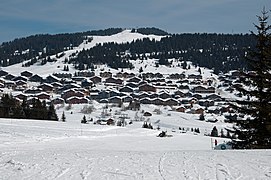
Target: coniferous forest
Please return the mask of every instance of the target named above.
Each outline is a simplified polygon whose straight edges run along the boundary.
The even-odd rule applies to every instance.
[[[42,102],[38,99],[33,98],[30,102],[25,99],[24,99],[22,103],[16,100],[15,98],[8,94],[4,94],[1,98],[0,103],[0,117],[4,118],[29,119],[47,120],[58,121],[58,117],[56,113],[54,105],[52,103],[48,106],[47,106],[45,101]]]

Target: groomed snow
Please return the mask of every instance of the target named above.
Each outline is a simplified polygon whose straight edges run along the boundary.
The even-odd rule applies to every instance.
[[[0,179],[20,180],[25,179],[107,179],[144,179],[148,180],[155,179],[174,179],[178,180],[185,179],[271,179],[271,150],[256,150],[252,151],[248,150],[243,151],[231,150],[220,151],[211,149],[211,141],[210,137],[199,135],[175,133],[171,133],[173,137],[159,138],[155,136],[159,133],[157,130],[151,130],[140,128],[142,121],[126,127],[92,125],[94,124],[81,124],[79,114],[77,119],[71,120],[67,114],[67,122],[57,122],[30,120],[0,119]],[[224,139],[218,139],[220,143]]]

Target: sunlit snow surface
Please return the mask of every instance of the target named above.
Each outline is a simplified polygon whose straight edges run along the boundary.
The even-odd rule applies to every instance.
[[[137,123],[126,127],[104,126],[89,124],[80,125],[79,121],[56,122],[6,119],[0,119],[0,179],[10,179],[14,180],[29,179],[114,179],[174,179],[178,180],[183,179],[271,179],[271,150],[243,150],[245,151],[227,150],[223,151],[211,150],[211,142],[210,138],[202,135],[171,133],[174,137],[160,138],[156,137],[158,130],[149,130],[138,127]]]

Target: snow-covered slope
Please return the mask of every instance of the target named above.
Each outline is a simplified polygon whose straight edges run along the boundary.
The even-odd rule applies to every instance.
[[[112,180],[117,179],[144,179],[148,180],[157,179],[179,180],[184,179],[271,179],[271,150],[245,151],[219,151],[211,150],[211,138],[204,136],[196,136],[192,134],[174,134],[173,137],[163,138],[155,137],[159,133],[155,130],[147,130],[142,128],[107,126],[100,126],[89,124],[82,125],[74,122],[53,122],[9,119],[0,119],[0,179],[10,180],[33,179],[108,179]]]
[[[57,59],[57,62],[48,63],[45,65],[41,66],[39,62],[29,67],[22,67],[22,64],[16,64],[11,66],[5,67],[3,67],[3,70],[5,70],[9,72],[14,75],[20,75],[20,72],[25,71],[30,71],[34,73],[35,74],[37,74],[45,76],[49,74],[60,72],[63,70],[63,63],[65,58],[69,58],[70,55],[74,53],[82,51],[84,49],[86,50],[92,48],[98,44],[100,43],[101,44],[105,43],[110,42],[120,43],[131,42],[134,40],[146,38],[154,39],[158,41],[164,36],[149,35],[145,35],[138,33],[131,33],[131,30],[125,30],[117,34],[109,36],[90,36],[94,39],[90,42],[86,42],[88,41],[86,39],[83,43],[71,50],[64,51],[65,55],[62,57]],[[70,67],[70,71],[68,72],[72,73],[76,70]],[[55,58],[57,56],[53,55],[55,56],[51,56],[51,58]]]

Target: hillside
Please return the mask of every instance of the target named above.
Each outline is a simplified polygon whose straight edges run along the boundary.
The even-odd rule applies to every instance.
[[[113,68],[134,68],[128,60],[147,59],[159,59],[158,64],[171,64],[168,60],[173,58],[177,59],[181,62],[187,61],[191,61],[194,65],[214,69],[216,74],[220,72],[227,72],[231,70],[235,70],[241,68],[246,68],[246,64],[243,60],[248,48],[254,48],[255,41],[254,37],[250,35],[234,34],[197,34],[168,34],[161,30],[154,28],[143,28],[128,30],[123,30],[119,28],[96,31],[92,31],[70,34],[48,35],[37,35],[19,39],[1,44],[0,51],[1,66],[8,66],[19,63],[23,66],[30,66],[35,63],[45,64],[56,60],[51,56],[56,55],[56,58],[62,57],[67,51],[74,50],[72,56],[66,57],[66,62],[75,64],[75,67],[80,70],[89,69],[95,64],[99,63],[106,64]],[[110,41],[100,44],[92,42],[94,37],[97,41],[98,36],[102,37],[114,35],[116,37],[128,31],[132,34],[129,36],[139,36],[141,33],[141,38],[135,38],[130,41]],[[155,36],[160,36],[159,40],[151,38],[150,34],[158,34]],[[91,44],[92,48],[90,50],[88,44]],[[122,38],[128,38],[124,36]]]

